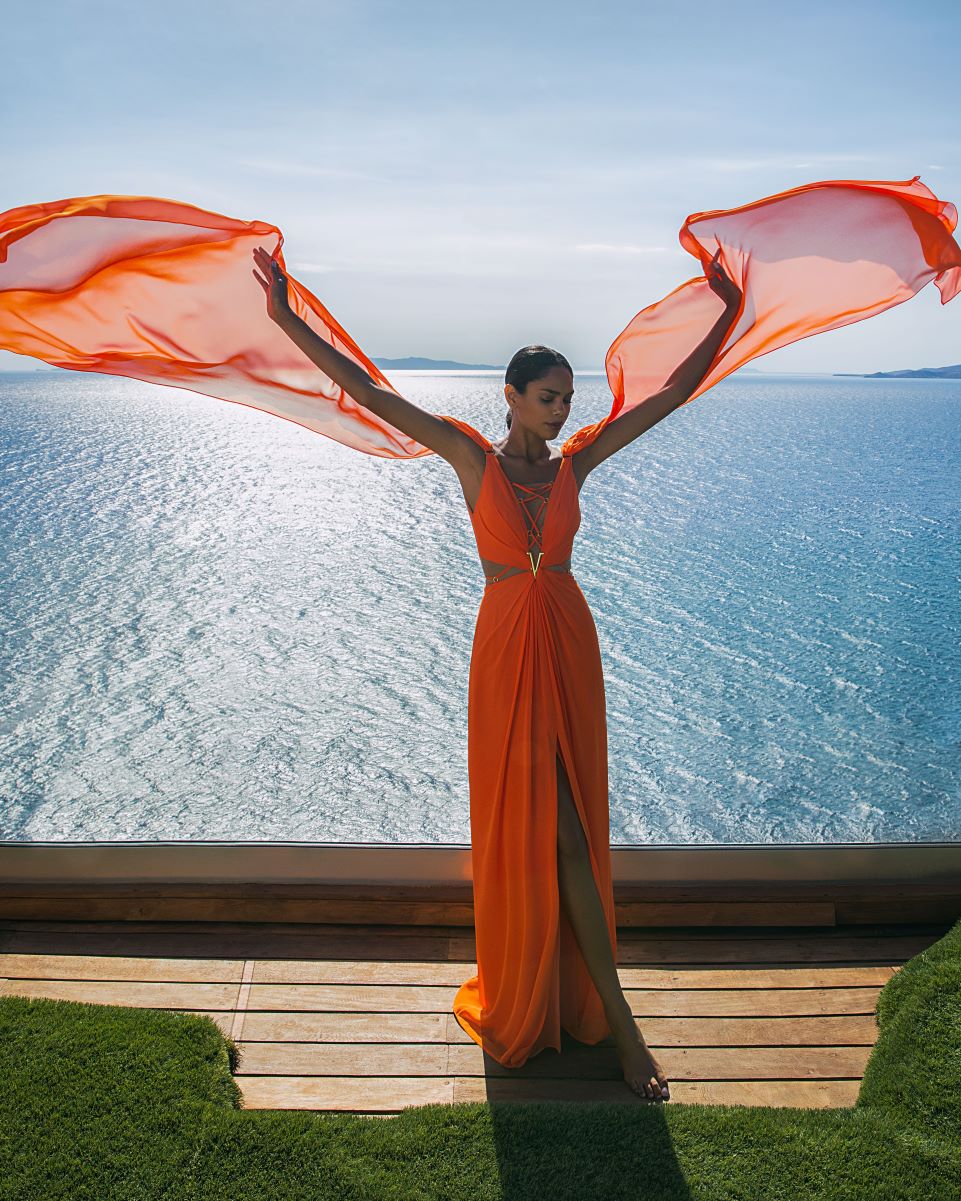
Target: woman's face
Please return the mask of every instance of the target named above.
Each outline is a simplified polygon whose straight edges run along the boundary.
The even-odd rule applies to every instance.
[[[523,394],[519,393],[512,385],[505,386],[505,396],[509,404],[513,401],[512,428],[514,422],[519,422],[532,432],[548,440],[557,437],[569,414],[574,392],[572,373],[559,365],[551,368],[539,378],[529,382]]]

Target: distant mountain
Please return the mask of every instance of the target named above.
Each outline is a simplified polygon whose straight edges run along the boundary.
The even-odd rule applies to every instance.
[[[865,378],[932,378],[961,379],[961,364],[935,368],[910,369],[886,372],[864,373],[834,373],[835,375],[854,376]]]
[[[410,357],[395,359],[372,356],[372,361],[381,368],[399,370],[505,370],[507,365],[471,364],[447,360],[436,360],[419,357]]]
[[[507,365],[471,364],[448,360],[436,360],[420,357],[410,357],[395,359],[372,356],[372,361],[378,366],[385,369],[404,370],[492,370],[503,371]],[[742,373],[763,374],[759,369],[745,366],[737,369]],[[599,373],[607,374],[603,368],[582,369],[581,374]]]

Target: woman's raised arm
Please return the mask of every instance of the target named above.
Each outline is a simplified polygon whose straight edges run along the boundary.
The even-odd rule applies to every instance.
[[[450,423],[416,405],[389,389],[380,387],[362,367],[317,334],[289,307],[287,279],[279,263],[258,246],[253,251],[253,256],[263,276],[255,268],[252,273],[266,292],[268,315],[315,364],[354,400],[409,436],[447,460],[460,471],[478,457],[477,447],[469,437]]]
[[[607,424],[587,446],[576,452],[581,477],[618,450],[623,448],[688,400],[701,383],[739,312],[742,292],[719,263],[719,249],[706,269],[710,288],[725,302],[725,308],[707,335],[678,366],[661,389],[621,416]]]

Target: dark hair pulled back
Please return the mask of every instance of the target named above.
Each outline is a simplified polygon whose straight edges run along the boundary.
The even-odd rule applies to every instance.
[[[573,377],[573,371],[568,361],[560,352],[542,345],[529,345],[517,351],[507,366],[505,377],[505,385],[512,385],[518,392],[523,393],[530,382],[543,377],[552,367],[559,366],[571,372]],[[512,414],[509,409],[505,418],[508,429],[511,425]]]

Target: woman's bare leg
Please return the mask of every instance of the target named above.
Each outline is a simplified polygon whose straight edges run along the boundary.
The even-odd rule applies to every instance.
[[[625,1080],[640,1095],[659,1100],[669,1098],[668,1082],[659,1064],[650,1051],[634,1019],[618,977],[604,912],[591,869],[587,844],[562,760],[557,756],[558,827],[557,852],[559,890],[562,902],[582,955],[604,1005],[605,1013],[617,1046]]]

